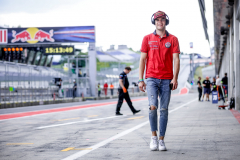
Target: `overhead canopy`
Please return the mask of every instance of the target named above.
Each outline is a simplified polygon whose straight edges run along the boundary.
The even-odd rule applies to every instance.
[[[205,35],[205,37],[209,42],[208,30],[207,32],[208,29],[207,22],[205,14],[205,9],[206,11],[205,6],[205,1],[203,0],[198,0],[201,14],[203,26]]]

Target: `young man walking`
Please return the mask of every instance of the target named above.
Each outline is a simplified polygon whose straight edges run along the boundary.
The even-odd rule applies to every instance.
[[[144,72],[146,63],[146,72],[145,77],[147,80],[147,91],[149,103],[149,118],[152,135],[150,145],[150,150],[159,150],[163,151],[167,149],[164,142],[164,138],[167,126],[168,118],[168,106],[170,101],[171,91],[177,89],[178,85],[178,75],[180,67],[179,53],[180,53],[179,45],[177,37],[169,33],[166,29],[166,27],[169,23],[169,19],[167,15],[162,11],[158,11],[152,15],[152,24],[154,24],[156,28],[154,32],[144,37],[142,43],[141,52],[141,56],[139,68],[139,89],[145,93],[146,85],[143,79]],[[158,107],[158,95],[160,100],[160,108],[159,131],[159,141],[157,137],[158,121],[157,111]],[[173,60],[174,62],[174,75],[173,72]]]
[[[129,86],[129,82],[127,76],[128,73],[130,73],[131,69],[130,67],[125,67],[124,71],[119,75],[119,90],[118,88],[119,94],[119,98],[116,109],[116,115],[123,115],[120,111],[123,101],[123,99],[125,99],[128,105],[133,113],[134,114],[138,113],[139,111],[140,113],[140,110],[136,110],[133,106],[127,90]]]

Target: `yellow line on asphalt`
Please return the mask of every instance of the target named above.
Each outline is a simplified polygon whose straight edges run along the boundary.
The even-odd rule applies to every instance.
[[[63,150],[60,151],[64,151],[77,150],[92,150],[92,148],[78,148],[70,147]]]
[[[8,143],[5,145],[28,145],[33,144],[35,143]]]
[[[97,115],[90,115],[87,117],[95,117],[99,115]]]
[[[63,150],[60,151],[67,151],[75,149],[73,148],[75,147],[70,147],[68,148],[67,148]]]
[[[140,117],[128,118],[129,120],[134,119],[139,119],[144,117],[145,116],[140,116]]]

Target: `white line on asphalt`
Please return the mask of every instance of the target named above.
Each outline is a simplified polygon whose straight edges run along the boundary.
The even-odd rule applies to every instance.
[[[82,108],[70,110],[63,111],[57,112],[53,112],[40,114],[32,115],[28,116],[20,117],[13,118],[0,120],[0,122],[2,121],[6,121],[20,119],[32,117],[39,116],[43,116],[47,114],[48,115],[59,113],[66,112],[72,112],[78,110],[84,110],[91,109],[94,107],[90,107],[86,108]],[[108,104],[100,106],[96,106],[99,107],[107,107],[112,105],[116,105],[117,103],[117,101],[109,101],[112,102],[116,102],[116,104]],[[71,107],[75,107],[87,105],[91,105],[89,104],[82,104],[84,105],[69,106]],[[28,112],[43,111],[41,110],[34,110],[32,111],[28,111]],[[145,99],[141,100],[139,100],[135,102],[146,101],[146,99]],[[59,108],[51,108],[54,109],[60,109],[65,107],[61,107]],[[24,112],[16,112],[17,115],[19,113],[26,113]],[[9,114],[15,114],[16,113],[8,113],[6,115]],[[97,103],[91,103],[94,104],[99,104]],[[4,115],[6,114],[0,114],[0,115]]]
[[[80,151],[61,160],[74,160],[83,156],[94,150],[98,149],[98,148],[103,146],[112,141],[128,134],[140,128],[149,123],[149,121],[145,121],[147,122],[144,122],[134,127],[124,131],[119,134],[116,135],[97,144],[90,147],[88,147],[93,149],[91,150],[86,150]],[[195,99],[178,107],[168,112],[171,113],[191,103],[197,100],[198,99]]]
[[[61,126],[74,124],[79,123],[89,122],[94,121],[102,120],[107,119],[117,118],[122,117],[127,115],[122,115],[124,116],[117,116],[105,117],[103,118],[93,119],[81,121],[72,122],[59,124],[46,126],[38,127],[34,129],[41,129],[55,127]]]

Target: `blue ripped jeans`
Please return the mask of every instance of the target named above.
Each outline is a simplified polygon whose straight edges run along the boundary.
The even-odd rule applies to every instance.
[[[170,100],[171,95],[171,91],[169,85],[171,81],[170,79],[164,79],[148,78],[147,81],[147,91],[149,103],[149,106],[155,106],[156,109],[155,110],[151,110],[149,107],[149,118],[151,129],[151,131],[157,131],[158,121],[157,111],[158,107],[158,98],[159,96],[160,104],[160,111],[159,128],[160,136],[165,136],[166,128],[167,128],[168,116],[168,107]]]

